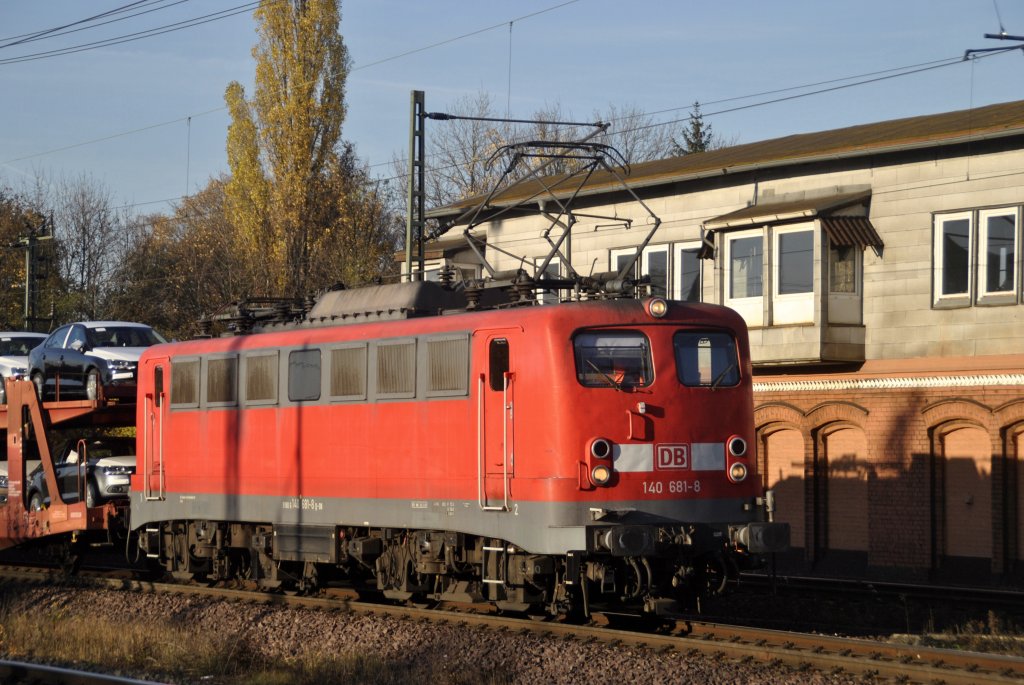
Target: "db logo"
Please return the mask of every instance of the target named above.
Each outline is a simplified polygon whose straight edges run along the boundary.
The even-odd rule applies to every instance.
[[[672,445],[668,444],[657,445],[656,454],[656,469],[686,469],[690,468],[689,459],[689,446],[685,444]]]

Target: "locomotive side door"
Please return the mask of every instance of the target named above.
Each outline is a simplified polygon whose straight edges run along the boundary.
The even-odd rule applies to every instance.
[[[510,331],[489,331],[482,334],[476,359],[483,359],[477,380],[478,406],[478,498],[481,509],[488,511],[509,511],[512,494],[510,490],[514,469],[514,426],[515,382],[513,346]]]
[[[139,383],[145,387],[143,415],[143,451],[142,470],[144,481],[144,495],[147,500],[163,500],[165,495],[165,479],[163,459],[164,441],[164,425],[168,404],[167,386],[170,379],[170,369],[169,358],[148,359],[144,369],[140,369]]]

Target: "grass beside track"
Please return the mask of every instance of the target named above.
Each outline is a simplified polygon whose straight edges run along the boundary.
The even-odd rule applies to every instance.
[[[332,682],[354,682],[372,685],[397,685],[424,678],[423,664],[392,662],[356,654],[334,655],[308,654],[271,662],[242,628],[236,634],[214,635],[197,635],[194,630],[171,619],[129,619],[119,622],[66,615],[60,607],[42,607],[30,614],[18,613],[0,604],[0,655],[5,659],[27,661],[127,677],[178,683],[200,683],[212,685],[319,685]],[[505,685],[510,682],[504,675],[489,673],[452,673],[439,666],[429,676],[429,682],[441,685]]]

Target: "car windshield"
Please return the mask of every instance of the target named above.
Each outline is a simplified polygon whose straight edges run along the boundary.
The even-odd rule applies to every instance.
[[[105,327],[87,328],[87,336],[90,347],[146,347],[167,341],[150,327],[138,326],[109,326]]]
[[[30,350],[40,344],[41,338],[26,336],[7,336],[0,338],[0,356],[27,356]]]

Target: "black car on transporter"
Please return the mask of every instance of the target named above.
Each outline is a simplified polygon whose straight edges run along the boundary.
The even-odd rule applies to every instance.
[[[134,398],[138,360],[146,347],[167,341],[148,325],[121,321],[91,321],[63,325],[49,335],[43,343],[31,350],[28,356],[28,375],[35,385],[40,400],[63,399],[97,399],[102,391],[104,397]]]

